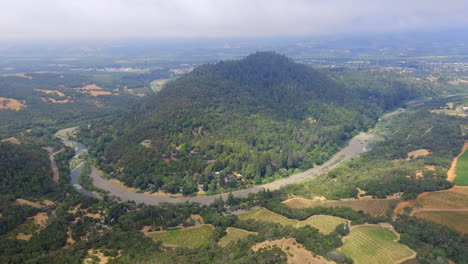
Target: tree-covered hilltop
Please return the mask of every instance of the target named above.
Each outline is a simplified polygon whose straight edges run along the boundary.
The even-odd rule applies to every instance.
[[[81,139],[93,146],[90,151],[100,158],[101,167],[129,185],[145,189],[163,190],[174,193],[182,191],[187,194],[197,191],[197,184],[204,184],[203,189],[209,193],[271,181],[324,162],[358,131],[369,128],[383,112],[394,108],[404,101],[429,92],[429,88],[418,86],[412,83],[380,75],[369,75],[358,81],[343,74],[329,74],[292,61],[286,57],[270,52],[258,52],[241,60],[223,62],[199,67],[192,72],[170,83],[160,92],[134,107],[129,113],[106,129],[82,129]]]
[[[18,145],[8,142],[0,142],[0,193],[3,195],[11,195],[16,198],[20,197],[47,196],[52,194],[58,190],[54,184],[52,177],[51,163],[47,154],[46,150],[35,147],[31,147]]]

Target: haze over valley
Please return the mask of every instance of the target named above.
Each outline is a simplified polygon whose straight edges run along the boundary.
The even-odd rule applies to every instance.
[[[22,0],[3,4],[0,19],[0,263],[316,263],[397,264],[468,263],[468,5],[463,1],[332,1],[196,1],[81,1],[76,3],[53,0],[39,1]]]

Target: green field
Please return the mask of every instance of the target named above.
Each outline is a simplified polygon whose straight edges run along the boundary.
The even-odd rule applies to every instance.
[[[456,185],[468,186],[468,151],[466,151],[458,160],[456,168],[456,175],[457,175],[454,181]]]
[[[250,232],[246,230],[237,228],[229,227],[226,230],[227,234],[222,238],[220,239],[218,243],[221,247],[225,247],[226,246],[230,243],[241,240],[245,238],[250,235],[254,235],[258,233],[254,232]]]
[[[346,223],[348,220],[341,218],[332,216],[324,215],[314,215],[303,221],[299,221],[294,219],[290,219],[286,217],[263,208],[260,209],[252,210],[238,215],[240,220],[254,219],[260,221],[270,222],[297,227],[297,228],[309,225],[316,228],[321,232],[325,234],[328,234],[334,231],[337,226],[342,223]]]
[[[209,241],[213,234],[214,228],[210,225],[201,225],[203,226],[198,226],[165,231],[161,232],[155,232],[148,235],[155,241],[160,241],[165,244],[168,245],[184,247],[197,248],[202,247],[208,245]]]
[[[414,216],[435,222],[436,223],[444,225],[451,227],[464,234],[468,233],[468,211],[418,211],[414,213]]]
[[[415,255],[413,251],[406,246],[396,242],[397,236],[396,234],[389,230],[378,226],[370,225],[365,225],[363,226],[357,226],[353,228],[348,236],[344,240],[344,245],[340,250],[353,259],[356,264],[365,264],[369,263],[376,264],[388,264],[399,263],[403,260],[410,259]]]

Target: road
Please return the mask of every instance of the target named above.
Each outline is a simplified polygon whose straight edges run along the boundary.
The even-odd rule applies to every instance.
[[[287,185],[312,179],[321,174],[328,172],[342,163],[370,149],[369,144],[372,141],[373,135],[362,133],[351,139],[348,146],[342,149],[321,166],[317,166],[301,173],[270,183],[231,192],[236,197],[242,197],[265,190],[276,190]],[[157,205],[161,203],[177,203],[192,202],[204,204],[210,204],[219,198],[227,199],[228,193],[208,196],[184,197],[171,197],[170,195],[157,193],[151,194],[139,193],[133,192],[121,186],[102,177],[101,172],[93,165],[91,175],[93,179],[93,185],[98,188],[108,192],[112,195],[124,201],[131,200],[137,203],[142,203],[150,205]],[[72,133],[77,127],[60,130],[57,134],[63,141],[67,145],[74,146],[77,151],[76,157],[87,151],[86,146],[78,142],[73,141],[64,137],[68,133]],[[81,173],[82,166],[79,166],[72,170],[72,183],[77,187],[76,177]]]

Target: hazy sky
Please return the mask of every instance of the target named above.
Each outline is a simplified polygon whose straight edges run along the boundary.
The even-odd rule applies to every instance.
[[[287,0],[0,0],[0,39],[107,39],[141,37],[157,38],[174,37],[233,37],[311,35],[347,32],[371,32],[417,30],[446,27],[468,27],[468,0]]]

